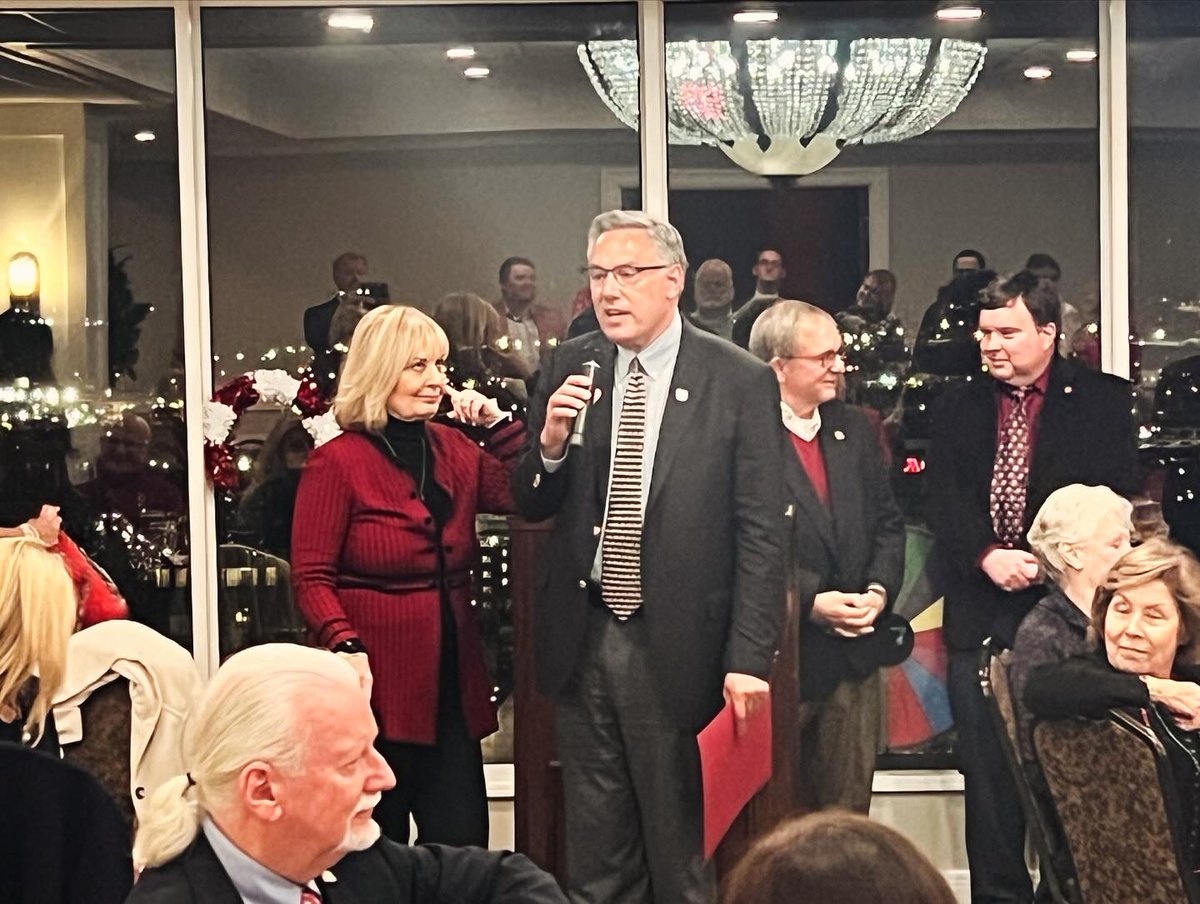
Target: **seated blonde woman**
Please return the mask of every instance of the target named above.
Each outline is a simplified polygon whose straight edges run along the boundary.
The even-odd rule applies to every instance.
[[[1051,589],[1023,619],[1016,634],[1008,665],[1008,676],[1019,721],[1022,755],[1027,762],[1034,759],[1029,731],[1032,720],[1020,701],[1030,670],[1039,665],[1059,661],[1091,650],[1087,637],[1094,597],[1114,563],[1130,549],[1132,504],[1107,487],[1070,484],[1051,493],[1038,512],[1026,536]]]
[[[1181,841],[1192,864],[1200,867],[1200,848],[1197,843],[1200,814],[1200,686],[1196,683],[1200,676],[1200,563],[1185,547],[1155,538],[1130,551],[1114,565],[1094,601],[1091,623],[1092,652],[1035,668],[1029,674],[1023,701],[1033,716],[1040,719],[1103,718],[1111,708],[1135,709],[1164,743],[1170,762],[1181,819]]]
[[[68,644],[77,620],[77,601],[74,584],[60,556],[48,549],[37,539],[0,537],[0,740],[39,747],[57,755],[58,741],[50,711],[52,701],[65,673]]]

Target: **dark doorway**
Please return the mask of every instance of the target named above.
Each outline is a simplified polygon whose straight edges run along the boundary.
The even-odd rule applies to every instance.
[[[868,189],[864,187],[816,188],[775,187],[767,189],[672,190],[669,195],[671,222],[681,231],[692,270],[711,257],[729,262],[734,274],[736,307],[753,295],[756,282],[752,273],[759,250],[771,246],[782,254],[787,274],[782,287],[782,296],[809,301],[833,313],[852,305],[861,279],[869,269],[869,220]],[[640,198],[636,192],[623,192],[625,206],[638,206]],[[690,310],[690,290],[683,301]]]

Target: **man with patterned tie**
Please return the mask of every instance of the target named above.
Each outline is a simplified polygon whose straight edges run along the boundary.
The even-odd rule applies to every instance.
[[[715,900],[713,870],[702,858],[702,804],[696,733],[729,701],[742,728],[747,714],[769,703],[767,681],[784,612],[782,465],[784,450],[777,383],[769,368],[728,343],[692,327],[677,312],[687,264],[679,232],[639,211],[611,211],[595,218],[588,235],[588,278],[601,330],[561,345],[546,363],[529,415],[530,447],[514,477],[514,495],[523,514],[535,520],[556,516],[534,618],[538,683],[558,704],[558,741],[565,797],[568,888],[572,901],[611,904],[685,904]],[[578,446],[567,444],[575,417],[590,402],[585,432]],[[594,384],[589,386],[584,364],[596,361]]]
[[[190,770],[153,791],[135,840],[134,861],[145,868],[127,901],[131,904],[383,904],[565,904],[566,899],[551,877],[519,854],[431,845],[408,847],[383,838],[371,812],[381,793],[396,783],[391,770],[373,745],[377,732],[368,694],[355,669],[336,653],[289,644],[268,644],[241,651],[224,662],[188,723],[183,753]]]
[[[958,735],[957,750],[965,781],[966,837],[973,902],[1032,902],[1033,890],[1024,859],[1024,824],[1008,767],[988,716],[977,675],[980,645],[989,635],[998,648],[1010,646],[1018,624],[1042,594],[1037,564],[1025,540],[1032,518],[1052,491],[1069,484],[1105,485],[1127,496],[1138,488],[1131,391],[1127,381],[1090,371],[1055,355],[1062,311],[1055,286],[1026,271],[990,285],[980,314],[978,338],[987,375],[949,392],[936,412],[925,477],[929,498],[929,518],[946,573],[944,630],[949,650],[949,692]]]

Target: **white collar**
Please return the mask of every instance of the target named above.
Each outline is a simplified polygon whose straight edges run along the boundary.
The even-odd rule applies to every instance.
[[[797,415],[786,402],[781,401],[782,417],[785,429],[806,441],[812,441],[817,435],[821,426],[821,419],[819,409],[815,409],[811,418],[803,418]]]

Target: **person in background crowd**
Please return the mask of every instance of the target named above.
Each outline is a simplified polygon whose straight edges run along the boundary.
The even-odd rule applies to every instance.
[[[432,316],[446,334],[450,345],[447,374],[454,384],[464,388],[475,389],[498,402],[502,411],[510,411],[523,418],[527,394],[526,382],[532,374],[525,369],[522,358],[512,349],[501,316],[483,298],[472,293],[451,293],[442,297],[435,307]]]
[[[841,335],[832,315],[801,301],[781,300],[759,317],[751,333],[750,352],[773,368],[780,386],[782,419],[795,453],[786,460],[784,482],[793,517],[791,532],[793,584],[804,617],[800,630],[801,747],[798,753],[803,799],[807,808],[847,808],[866,814],[869,810],[882,703],[879,667],[895,636],[884,623],[904,577],[905,524],[894,499],[875,430],[860,412],[836,398],[838,376],[844,369]]]
[[[119,420],[108,425],[100,439],[100,450],[96,462],[96,477],[79,486],[79,491],[95,511],[102,513],[118,513],[139,529],[145,530],[148,516],[165,515],[181,515],[184,511],[184,498],[178,486],[152,469],[150,463],[151,427],[144,417],[126,410]]]
[[[702,801],[696,733],[728,702],[741,729],[752,712],[769,704],[768,678],[785,609],[782,503],[778,491],[784,451],[777,382],[769,368],[684,320],[677,311],[688,261],[677,229],[640,211],[615,210],[594,218],[588,236],[589,278],[601,331],[570,341],[547,360],[530,412],[528,447],[512,483],[522,514],[534,521],[556,516],[535,616],[538,682],[557,704],[558,753],[562,760],[569,892],[575,902],[711,903],[716,892],[712,865],[702,857]],[[568,437],[579,411],[594,398],[581,446],[568,448]],[[589,387],[584,364],[596,362],[595,385]]]
[[[324,302],[306,309],[304,316],[304,334],[306,343],[314,354],[312,368],[319,385],[327,392],[331,391],[341,362],[342,353],[336,350],[331,335],[332,324],[339,308],[356,309],[362,304],[356,292],[367,279],[368,261],[361,253],[350,251],[337,256],[332,265],[332,276],[336,289],[334,295]]]
[[[1031,735],[1032,717],[1025,711],[1022,700],[1029,672],[1040,664],[1059,661],[1088,651],[1087,631],[1094,597],[1115,562],[1130,549],[1133,505],[1107,487],[1072,484],[1051,492],[1035,517],[1027,535],[1029,545],[1051,587],[1019,624],[1008,660],[1008,679],[1020,727],[1019,734],[1024,759],[1034,760]]]
[[[860,815],[834,811],[807,815],[789,820],[756,842],[727,878],[721,900],[723,904],[795,904],[799,902],[838,902],[842,904],[955,904],[955,896],[940,873],[910,841],[896,831]]]
[[[1062,329],[1060,334],[1059,353],[1065,357],[1076,356],[1076,338],[1085,325],[1083,318],[1075,306],[1062,299],[1060,291],[1060,298],[1062,310]],[[1039,278],[1053,285],[1057,291],[1060,287],[1061,269],[1057,261],[1051,255],[1039,252],[1029,255],[1024,268]],[[1086,339],[1090,339],[1098,344],[1098,340],[1095,335],[1084,332],[1080,339],[1081,346]],[[1087,357],[1086,349],[1079,349],[1085,353],[1081,357]]]
[[[980,687],[977,671],[980,645],[989,636],[998,649],[1011,647],[1018,624],[1042,595],[1037,561],[1024,542],[1034,515],[1054,490],[1072,483],[1107,486],[1125,496],[1137,490],[1137,459],[1128,382],[1087,370],[1056,355],[1060,319],[1057,295],[1053,287],[1025,271],[992,283],[979,315],[979,348],[990,379],[976,380],[950,389],[935,411],[927,461],[928,515],[945,572],[944,632],[949,650],[948,689],[958,736],[957,751],[965,781],[966,839],[974,904],[1032,900],[1033,890],[1024,859],[1025,826],[1013,782]]]
[[[499,272],[500,297],[493,305],[503,319],[507,333],[512,341],[511,351],[522,363],[527,373],[532,374],[537,372],[544,356],[565,336],[568,324],[560,311],[537,303],[536,269],[532,261],[523,257],[509,257],[501,265]]]
[[[743,348],[748,348],[750,333],[756,318],[779,299],[782,282],[786,275],[782,255],[777,249],[767,247],[759,251],[753,273],[756,278],[756,287],[754,295],[740,306],[734,314],[731,329],[731,337],[736,344]]]
[[[235,653],[219,669],[186,729],[182,751],[189,770],[156,788],[135,840],[135,862],[145,867],[128,900],[129,904],[190,904],[194,902],[296,902],[300,904],[351,904],[384,900],[396,904],[566,904],[554,880],[520,854],[430,846],[408,847],[383,838],[371,812],[395,780],[391,769],[373,746],[377,727],[356,669],[327,651],[285,644],[266,644]]]
[[[318,448],[309,458],[299,486],[293,523],[292,576],[297,603],[318,645],[350,654],[357,667],[374,675],[373,703],[381,719],[379,749],[400,779],[395,789],[385,792],[377,814],[386,835],[407,842],[411,813],[422,840],[459,845],[488,843],[488,813],[479,740],[498,728],[472,594],[472,568],[477,559],[476,512],[510,512],[509,465],[520,452],[524,426],[501,413],[497,403],[476,391],[450,389],[446,375],[449,340],[434,320],[412,307],[378,307],[363,318],[347,357],[333,410],[343,433]],[[448,395],[457,421],[490,429],[486,451],[456,428],[431,422]]]
[[[852,404],[863,404],[884,412],[893,409],[898,400],[909,357],[902,323],[893,313],[897,284],[895,275],[889,270],[879,269],[866,274],[857,292],[855,304],[835,315],[845,343],[847,373],[845,399]]]
[[[693,293],[696,309],[689,317],[691,324],[728,340],[732,338],[732,305],[734,290],[732,270],[727,263],[719,259],[710,259],[701,264],[696,273]]]
[[[1194,871],[1200,870],[1200,690],[1200,594],[1200,564],[1188,550],[1167,540],[1151,539],[1124,555],[1109,572],[1092,606],[1093,651],[1031,670],[1025,690],[1024,704],[1036,719],[1105,718],[1110,708],[1136,709],[1163,743],[1173,778],[1171,804],[1177,808],[1177,843]]]
[[[979,359],[971,339],[977,327],[979,306],[983,292],[996,276],[993,271],[987,270],[984,255],[972,249],[964,249],[955,256],[952,263],[952,279],[938,289],[936,300],[927,309],[922,317],[913,351],[913,371],[947,375],[973,375],[979,372]]]
[[[254,462],[252,480],[238,506],[237,515],[239,542],[290,561],[291,538],[295,501],[304,467],[313,448],[313,440],[297,416],[290,412],[283,412],[268,435]]]

